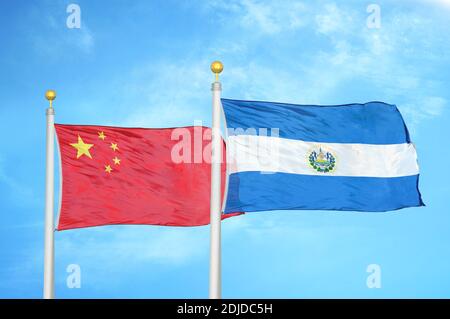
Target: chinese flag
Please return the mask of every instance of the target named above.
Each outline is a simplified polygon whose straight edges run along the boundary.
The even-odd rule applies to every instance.
[[[57,229],[62,230],[103,225],[122,224],[137,224],[179,226],[195,226],[209,224],[210,219],[211,145],[211,129],[204,127],[191,127],[160,129],[126,128],[100,126],[68,125],[55,124],[60,153],[62,172],[62,188],[61,205]],[[222,163],[222,194],[225,186],[225,163]],[[223,142],[223,155],[226,147]]]

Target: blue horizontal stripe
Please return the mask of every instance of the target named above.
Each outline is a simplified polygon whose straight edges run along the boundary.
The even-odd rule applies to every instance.
[[[241,172],[229,175],[229,185],[225,213],[276,210],[339,210],[362,211],[388,211],[407,207],[424,206],[418,188],[418,175],[390,178],[356,177],[324,176],[289,174],[285,173],[265,174],[258,172]]]
[[[229,129],[270,128],[279,128],[279,137],[313,142],[336,143],[388,144],[410,143],[409,134],[402,117],[396,106],[380,102],[372,102],[364,104],[353,104],[330,106],[306,105],[299,105],[279,103],[250,101],[242,101],[226,99],[221,99],[226,119],[226,124]],[[234,133],[229,130],[229,135],[248,134],[244,132]]]

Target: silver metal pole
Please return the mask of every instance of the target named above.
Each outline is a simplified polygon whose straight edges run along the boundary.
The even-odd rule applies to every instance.
[[[54,133],[54,110],[52,106],[52,102],[56,97],[56,92],[54,91],[50,90],[46,92],[46,97],[50,104],[46,111],[47,119],[46,142],[46,177],[45,200],[45,230],[44,253],[44,284],[43,295],[44,299],[54,299]]]
[[[210,262],[209,285],[209,299],[221,299],[221,161],[222,145],[220,131],[220,125],[221,103],[220,99],[221,93],[221,83],[219,82],[218,75],[223,69],[223,64],[217,61],[212,63],[211,69],[216,75],[216,80],[212,85],[212,106],[213,110],[212,127],[212,146],[211,169],[211,186],[210,209]]]

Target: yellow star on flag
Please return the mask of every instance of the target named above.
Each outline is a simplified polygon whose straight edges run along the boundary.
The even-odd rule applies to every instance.
[[[76,143],[71,143],[70,145],[76,149],[77,149],[77,159],[78,159],[83,155],[85,155],[91,159],[93,158],[88,150],[94,146],[94,144],[88,144],[84,143],[84,142],[80,136],[79,134],[78,136],[78,142]]]
[[[117,143],[111,143],[111,146],[110,146],[113,150],[114,151],[119,150]]]
[[[116,165],[120,165],[120,161],[122,161],[116,156],[117,157],[113,158],[114,164]]]
[[[104,141],[106,137],[103,131],[99,132],[98,133],[98,138]]]
[[[109,175],[113,169],[112,169],[110,165],[105,165],[105,173],[106,171]]]

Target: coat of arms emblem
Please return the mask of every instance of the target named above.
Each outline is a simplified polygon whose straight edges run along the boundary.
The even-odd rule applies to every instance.
[[[327,173],[331,171],[335,168],[336,160],[332,153],[327,151],[322,150],[321,146],[318,151],[314,150],[310,153],[309,158],[309,163],[312,168],[318,172]]]

